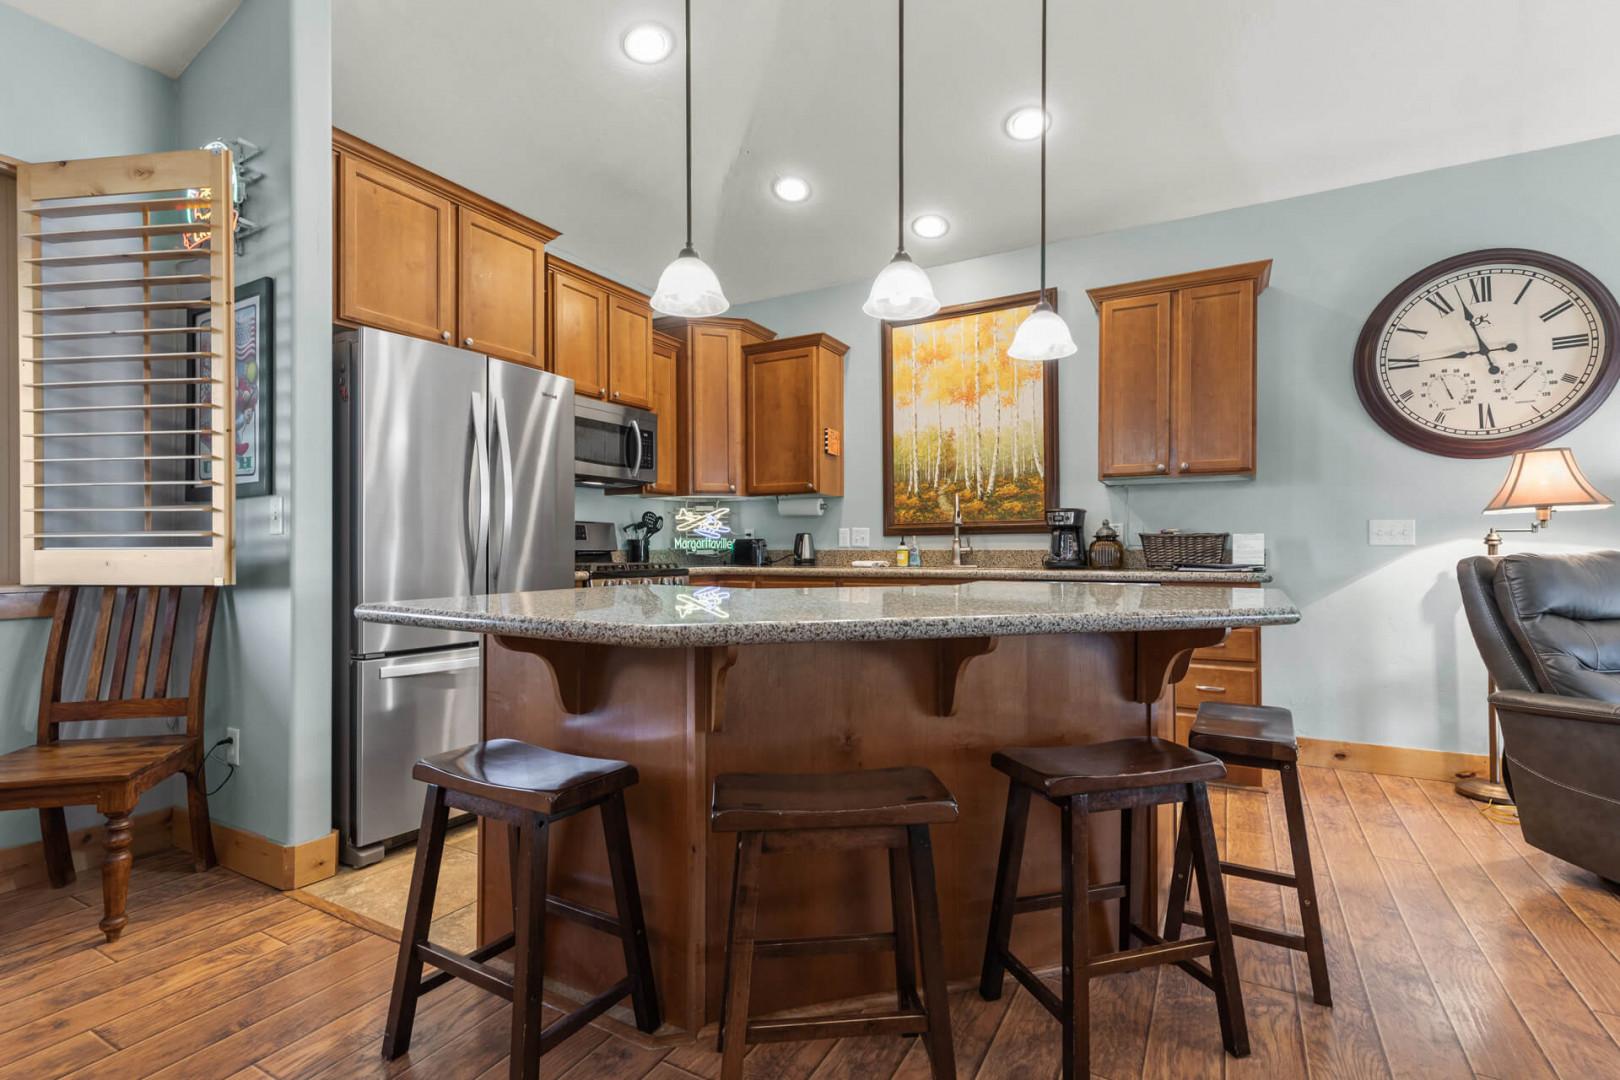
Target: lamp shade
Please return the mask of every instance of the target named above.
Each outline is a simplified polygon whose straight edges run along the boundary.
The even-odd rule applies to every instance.
[[[729,302],[724,295],[716,274],[697,255],[693,249],[688,246],[663,270],[651,301],[652,308],[661,314],[691,318],[707,317],[721,314],[729,308]]]
[[[877,276],[863,308],[864,313],[875,318],[890,320],[902,320],[926,317],[937,312],[941,306],[933,291],[931,283],[925,271],[914,263],[904,251],[899,251]]]
[[[1569,448],[1543,448],[1515,454],[1501,487],[1482,513],[1491,514],[1546,510],[1584,510],[1608,508],[1613,505],[1612,501],[1594,488],[1582,472]]]
[[[1055,360],[1074,355],[1078,348],[1066,323],[1043,298],[1019,326],[1007,354],[1016,359],[1031,361]]]

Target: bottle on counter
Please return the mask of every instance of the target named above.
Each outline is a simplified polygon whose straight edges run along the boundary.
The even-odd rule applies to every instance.
[[[1098,569],[1114,569],[1123,567],[1124,557],[1124,547],[1118,532],[1106,518],[1096,532],[1087,553],[1089,566]]]
[[[899,540],[895,555],[895,567],[904,568],[909,565],[910,551],[908,547],[904,536],[902,535]]]
[[[919,546],[915,537],[913,537],[908,550],[908,565],[913,568],[920,568],[922,565],[922,559]]]

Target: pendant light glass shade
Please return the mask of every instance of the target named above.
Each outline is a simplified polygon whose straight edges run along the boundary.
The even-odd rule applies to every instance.
[[[1078,348],[1066,323],[1043,298],[1019,326],[1007,354],[1018,360],[1037,361],[1056,360],[1076,354]]]
[[[729,303],[713,270],[699,258],[694,250],[688,246],[663,270],[651,301],[652,308],[661,314],[691,318],[714,316],[725,312],[729,307]]]
[[[905,320],[925,317],[936,313],[941,307],[925,271],[911,260],[905,252],[900,251],[879,273],[863,306],[864,313],[875,318],[887,320]]]

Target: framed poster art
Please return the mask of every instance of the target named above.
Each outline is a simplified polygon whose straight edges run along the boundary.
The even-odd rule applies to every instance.
[[[274,493],[274,340],[273,279],[265,277],[237,286],[234,305],[236,385],[235,419],[236,441],[230,458],[234,461],[237,499],[262,496]],[[192,476],[199,485],[211,481],[216,461],[209,460],[216,452],[210,434],[193,435]],[[204,358],[193,362],[193,375],[207,379],[213,360]],[[211,386],[198,383],[192,401],[207,401]],[[195,326],[208,325],[209,312],[196,312],[190,323]],[[208,498],[206,487],[193,488],[193,497]]]
[[[1044,510],[1057,504],[1058,472],[1057,363],[1021,361],[1006,355],[1013,336],[1039,297],[1033,292],[947,307],[928,318],[882,325],[884,529],[886,535],[951,533],[955,502],[960,499],[964,532],[1045,532]],[[1047,300],[1056,308],[1056,289],[1047,289]]]

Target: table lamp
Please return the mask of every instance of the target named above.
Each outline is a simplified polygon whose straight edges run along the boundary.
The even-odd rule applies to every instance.
[[[1483,514],[1534,512],[1535,518],[1527,529],[1490,529],[1484,539],[1488,555],[1499,555],[1503,533],[1536,533],[1550,526],[1553,510],[1592,510],[1612,507],[1613,502],[1597,490],[1583,474],[1569,448],[1546,448],[1515,453],[1500,489],[1484,509]],[[1513,801],[1502,781],[1497,718],[1494,707],[1488,705],[1489,745],[1489,778],[1471,777],[1455,783],[1457,793],[1478,801],[1509,804]],[[1495,692],[1494,679],[1488,689]]]

